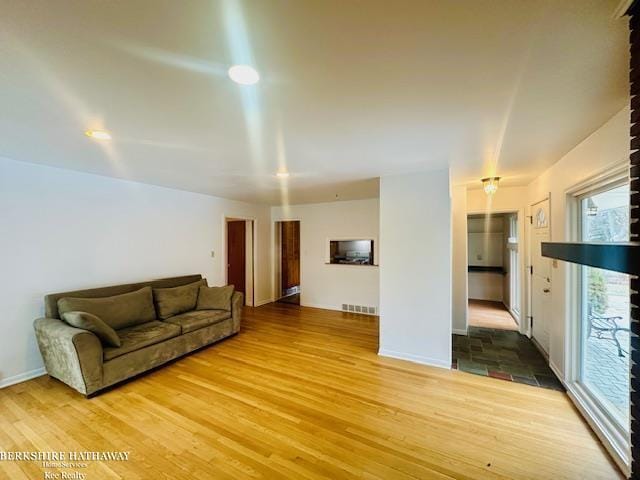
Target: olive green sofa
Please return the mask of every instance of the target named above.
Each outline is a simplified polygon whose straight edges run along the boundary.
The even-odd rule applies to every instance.
[[[240,329],[243,300],[243,294],[235,291],[231,297],[229,310],[191,310],[163,319],[158,313],[162,309],[153,295],[160,289],[173,289],[194,284],[206,286],[206,280],[199,274],[144,282],[51,294],[45,296],[45,317],[35,320],[34,326],[38,344],[48,374],[87,396],[191,352],[237,333]],[[126,320],[114,327],[121,341],[120,347],[105,345],[95,334],[87,330],[73,327],[61,319],[60,306],[64,309],[65,302],[78,305],[97,300]]]

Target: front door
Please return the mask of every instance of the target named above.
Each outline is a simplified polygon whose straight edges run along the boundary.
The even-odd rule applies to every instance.
[[[245,221],[227,221],[227,283],[235,286],[235,290],[246,294],[246,240]]]
[[[531,254],[531,268],[532,302],[531,307],[532,335],[540,347],[548,354],[550,338],[551,288],[551,260],[541,255],[541,242],[550,242],[550,220],[549,199],[532,205]]]

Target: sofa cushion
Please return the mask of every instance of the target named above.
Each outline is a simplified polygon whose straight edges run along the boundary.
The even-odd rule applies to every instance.
[[[128,327],[145,323],[156,319],[156,315],[151,287],[144,287],[137,291],[108,297],[94,298],[81,298],[65,297],[58,300],[58,308],[61,316],[67,312],[76,311],[87,312],[97,316],[116,331]]]
[[[179,326],[169,323],[158,321],[153,321],[137,325],[117,331],[121,341],[121,346],[117,348],[111,347],[106,347],[103,352],[104,360],[107,361],[125,354],[163,341],[180,335],[180,330]]]
[[[204,286],[200,287],[197,300],[196,310],[225,310],[229,312],[231,311],[231,299],[234,292],[234,285],[228,285],[223,287],[208,287]]]
[[[98,317],[92,314],[85,312],[74,312],[66,312],[62,315],[65,322],[74,327],[90,331],[98,337],[103,345],[114,347],[121,347],[121,342],[117,332]]]
[[[180,326],[182,334],[194,331],[201,328],[223,321],[231,317],[230,312],[223,310],[200,310],[185,313],[169,318],[165,322]]]
[[[206,279],[200,281],[181,286],[169,288],[153,288],[153,295],[158,317],[162,319],[166,319],[178,314],[194,310],[197,302],[199,288],[206,285]]]

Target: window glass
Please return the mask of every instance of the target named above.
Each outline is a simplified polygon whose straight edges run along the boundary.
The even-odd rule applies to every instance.
[[[581,290],[581,381],[609,414],[625,428],[629,426],[629,312],[630,306],[629,275],[585,266],[581,270],[582,283]],[[629,185],[625,184],[583,197],[580,201],[581,239],[586,242],[623,242],[629,240]]]

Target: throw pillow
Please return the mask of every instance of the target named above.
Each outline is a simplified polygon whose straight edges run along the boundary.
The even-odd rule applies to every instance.
[[[65,322],[74,327],[90,331],[96,335],[101,341],[105,345],[113,347],[121,347],[121,341],[116,331],[108,325],[101,319],[97,316],[86,312],[72,311],[70,312],[65,312],[62,316]]]
[[[164,320],[179,314],[194,310],[196,306],[200,286],[206,286],[206,279],[200,281],[177,287],[169,288],[153,288],[153,294],[157,312],[159,318]]]
[[[201,286],[199,290],[197,302],[196,310],[220,310],[231,311],[231,301],[234,291],[234,285],[228,285],[223,287],[209,287]]]

